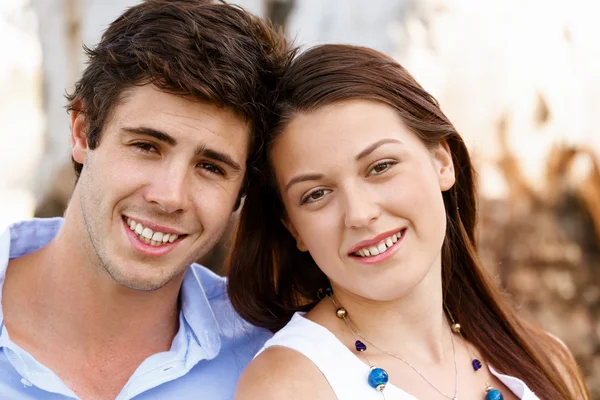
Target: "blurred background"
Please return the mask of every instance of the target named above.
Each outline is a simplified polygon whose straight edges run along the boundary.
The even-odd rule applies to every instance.
[[[502,1],[450,0],[246,0],[232,2],[284,26],[288,35],[304,48],[324,42],[350,43],[372,47],[395,57],[433,94],[467,141],[479,174],[481,218],[479,231],[481,255],[521,314],[563,339],[575,354],[585,374],[594,399],[600,399],[600,127],[600,45],[599,2],[584,0],[506,0]],[[82,44],[93,46],[109,23],[136,0],[1,0],[0,11],[0,171],[0,230],[11,222],[31,217],[61,215],[69,198],[74,179],[70,162],[69,123],[64,97],[84,68]],[[219,272],[229,245],[227,236],[203,263]]]

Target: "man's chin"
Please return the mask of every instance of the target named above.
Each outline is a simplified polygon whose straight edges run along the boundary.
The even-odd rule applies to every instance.
[[[135,275],[126,273],[122,271],[116,271],[108,271],[112,279],[121,286],[132,290],[148,292],[152,291],[156,291],[166,286],[181,273],[174,273],[166,274],[164,273],[158,274],[153,271],[141,271]]]
[[[154,281],[134,280],[129,280],[125,281],[116,282],[122,286],[132,290],[147,292],[157,291],[167,285],[171,281],[158,282]]]

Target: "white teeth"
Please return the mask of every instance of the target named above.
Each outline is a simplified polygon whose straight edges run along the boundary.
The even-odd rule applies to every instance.
[[[358,250],[355,252],[358,256],[365,257],[373,256],[381,254],[385,252],[390,247],[399,240],[402,236],[402,231],[387,238],[380,242],[375,246],[366,247]]]
[[[153,231],[151,229],[147,228],[145,228],[142,233],[143,238],[152,239],[153,233]]]
[[[152,231],[150,228],[145,228],[142,224],[135,221],[129,218],[128,217],[126,221],[130,229],[136,233],[141,241],[142,241],[153,246],[159,246],[169,242],[169,243],[173,243],[179,236],[179,235]]]
[[[162,242],[163,234],[164,233],[158,232],[154,232],[154,234],[152,236],[152,240],[158,242]]]

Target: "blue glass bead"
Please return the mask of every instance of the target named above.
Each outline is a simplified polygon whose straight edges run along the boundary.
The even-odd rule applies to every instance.
[[[355,345],[356,351],[361,352],[365,351],[367,350],[367,346],[362,342],[360,340],[356,340],[355,343]]]
[[[477,359],[473,359],[472,362],[473,369],[476,371],[480,369],[482,366],[481,362]]]
[[[380,368],[372,368],[369,374],[368,378],[368,382],[370,386],[376,389],[381,385],[386,385],[388,381],[389,378],[387,373],[384,369]]]
[[[485,399],[486,400],[503,400],[503,396],[500,391],[496,390],[497,389],[493,389],[488,391],[486,396]]]
[[[327,287],[325,290],[325,295],[330,296],[334,295],[333,294],[333,291],[331,287]]]

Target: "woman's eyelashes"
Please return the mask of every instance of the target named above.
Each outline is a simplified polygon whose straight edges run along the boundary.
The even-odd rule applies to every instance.
[[[367,176],[379,175],[384,173],[398,163],[398,161],[392,160],[386,160],[377,163],[370,168],[368,172]]]
[[[328,194],[328,193],[332,191],[328,189],[317,189],[315,190],[310,192],[301,198],[300,204],[303,205],[309,203],[313,203],[320,200]]]
[[[395,160],[383,160],[385,161],[380,161],[372,165],[368,170],[366,176],[368,178],[374,176],[379,176],[385,174],[399,162]],[[318,188],[310,191],[301,197],[300,201],[300,205],[303,205],[313,203],[320,201],[333,191],[332,190],[323,188]]]

